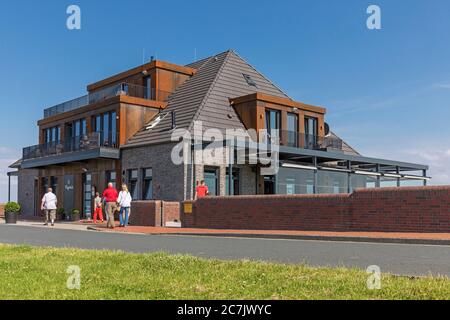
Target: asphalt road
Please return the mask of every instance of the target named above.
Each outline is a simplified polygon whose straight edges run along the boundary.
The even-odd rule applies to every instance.
[[[17,244],[26,244],[36,246],[71,247],[90,249],[114,249],[137,253],[161,251],[172,253],[191,254],[200,257],[226,259],[246,259],[295,263],[305,263],[312,266],[337,266],[356,267],[364,269],[371,265],[378,265],[382,271],[402,275],[425,275],[429,274],[450,276],[450,246],[403,244],[393,244],[350,242],[341,242],[306,240],[286,240],[245,238],[160,235],[140,235],[69,230],[62,230],[10,225],[1,224],[0,229],[0,243]]]

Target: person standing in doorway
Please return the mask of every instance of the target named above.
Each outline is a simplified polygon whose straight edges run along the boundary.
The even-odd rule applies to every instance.
[[[116,189],[114,187],[112,182],[108,183],[108,187],[103,193],[103,197],[105,200],[106,204],[105,209],[106,207],[107,217],[107,228],[114,229],[115,227],[114,214],[117,209],[117,205],[118,193]]]
[[[128,224],[128,222],[130,210],[132,198],[130,192],[129,192],[126,184],[122,184],[122,190],[119,194],[118,199],[117,201],[120,208],[119,219],[120,217],[120,227],[126,227]]]
[[[52,188],[48,188],[47,193],[43,196],[41,204],[41,210],[43,210],[45,215],[45,224],[43,225],[48,226],[48,225],[49,220],[51,222],[51,226],[54,226],[55,218],[56,220],[57,199],[56,195],[53,192]]]
[[[204,180],[201,180],[200,185],[199,184],[196,188],[195,199],[202,198],[208,195],[209,195],[209,193],[208,186],[206,185]]]
[[[103,217],[103,202],[101,197],[100,196],[99,192],[96,192],[96,196],[94,200],[95,209],[94,214],[93,220],[95,225],[97,222],[97,218],[100,218],[102,224],[104,222]]]

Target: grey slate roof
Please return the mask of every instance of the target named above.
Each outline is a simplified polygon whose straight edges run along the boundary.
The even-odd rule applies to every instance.
[[[245,129],[234,110],[230,105],[229,98],[237,97],[256,92],[256,91],[281,97],[288,98],[288,96],[234,52],[230,50],[193,63],[189,67],[197,68],[197,72],[170,96],[167,108],[162,112],[166,113],[174,111],[176,116],[176,127],[192,130],[193,121],[203,121],[204,129],[215,128],[223,130],[232,128],[239,129]],[[124,147],[125,148],[168,142],[170,141],[172,120],[170,116],[166,116],[153,129],[147,130],[145,126],[131,138]],[[249,74],[256,81],[257,87],[249,86],[242,74]]]
[[[176,129],[187,129],[192,135],[194,121],[203,121],[203,131],[210,129],[218,129],[223,131],[227,129],[246,129],[234,109],[230,106],[229,99],[257,92],[290,99],[291,98],[232,50],[227,51],[192,63],[187,66],[197,69],[196,73],[176,90],[169,98],[168,105],[162,114],[162,120],[151,129],[147,129],[148,125],[143,128],[130,139],[123,148],[129,148],[161,143],[170,142],[171,134],[172,119],[169,113],[174,110],[176,117]],[[357,151],[350,147],[347,143],[343,142],[344,153],[358,155]],[[250,75],[256,84],[256,87],[249,85],[242,74]],[[335,134],[331,133],[334,137],[338,138]]]

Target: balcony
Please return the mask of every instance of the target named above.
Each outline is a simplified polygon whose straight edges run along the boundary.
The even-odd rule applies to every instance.
[[[145,99],[149,100],[162,101],[166,102],[170,96],[171,92],[153,89],[154,88],[148,89],[146,87],[127,83],[118,84],[103,88],[86,95],[57,105],[44,110],[44,119],[62,113],[73,110],[109,99],[113,97],[121,95]]]
[[[22,168],[35,168],[55,164],[60,164],[68,162],[79,161],[97,158],[119,159],[120,154],[118,140],[118,136],[113,139],[106,139],[101,131],[85,135],[74,137],[64,141],[58,141],[27,147],[23,149],[22,164]]]
[[[343,141],[338,138],[330,136],[319,136],[307,134],[284,130],[278,130],[278,136],[273,135],[272,137],[269,137],[269,141],[272,139],[278,138],[279,142],[281,146],[300,148],[313,150],[332,151],[338,151],[338,152],[343,150]]]

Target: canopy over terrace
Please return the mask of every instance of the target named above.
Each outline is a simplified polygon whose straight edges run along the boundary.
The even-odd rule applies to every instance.
[[[429,166],[425,165],[385,159],[374,158],[332,150],[326,151],[283,146],[278,146],[279,171],[274,177],[276,181],[275,193],[350,193],[357,188],[381,187],[386,186],[392,187],[426,185],[431,178],[427,176]],[[271,149],[266,144],[247,141],[238,145],[223,140],[223,147],[232,145],[235,151],[232,159],[228,159],[229,172],[233,171],[233,167],[237,162],[237,157],[245,154],[248,161],[252,155],[253,160],[264,158],[267,163],[267,158],[271,154],[263,150]],[[202,147],[206,147],[211,142],[203,142]],[[255,164],[254,161],[247,164]]]

